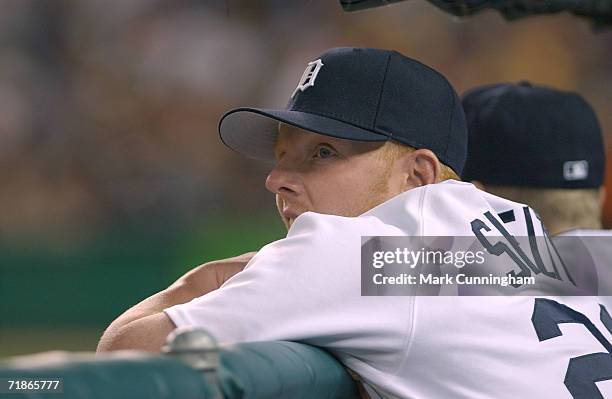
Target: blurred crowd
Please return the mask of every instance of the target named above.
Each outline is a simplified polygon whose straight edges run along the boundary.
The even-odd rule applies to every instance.
[[[274,209],[272,198],[263,187],[267,166],[244,159],[223,147],[217,136],[217,124],[224,111],[243,105],[283,107],[308,61],[330,46],[362,46],[394,48],[443,72],[461,93],[474,85],[502,81],[529,80],[579,92],[594,105],[606,134],[612,133],[612,32],[594,34],[585,22],[566,15],[531,18],[509,24],[492,11],[459,22],[422,0],[416,0],[364,12],[345,14],[336,0],[205,0],[193,1],[129,0],[3,0],[0,15],[0,226],[0,239],[48,235],[68,239],[84,236],[117,223],[163,223],[164,228],[204,222],[208,216],[226,212],[235,217]]]

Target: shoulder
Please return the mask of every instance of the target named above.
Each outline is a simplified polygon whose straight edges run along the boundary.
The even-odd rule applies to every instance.
[[[290,228],[286,237],[268,244],[262,248],[248,265],[247,269],[262,267],[275,270],[277,264],[291,264],[291,268],[298,268],[305,264],[305,270],[312,270],[313,265],[325,266],[328,262],[344,264],[359,260],[362,237],[369,236],[403,235],[401,231],[395,227],[384,223],[375,217],[346,217],[308,212],[299,215]]]
[[[512,201],[489,193],[478,188],[471,183],[452,180],[448,180],[443,182],[426,186],[428,200],[434,200],[441,204],[466,204],[463,207],[481,209],[481,208],[498,209],[522,208],[527,205]]]
[[[287,238],[295,237],[305,235],[316,237],[318,241],[322,241],[335,240],[344,237],[367,235],[393,235],[402,233],[395,226],[387,224],[378,218],[371,215],[363,215],[356,217],[347,217],[323,214],[312,212],[305,212],[297,218],[289,230]]]
[[[471,183],[450,180],[413,189],[391,200],[387,206],[395,209],[392,216],[381,211],[386,205],[379,206],[380,211],[373,210],[374,212],[384,216],[389,223],[400,224],[400,228],[412,234],[428,236],[459,236],[472,235],[472,222],[476,220],[486,220],[487,216],[495,219],[502,223],[511,223],[510,229],[525,225],[525,209],[532,220],[538,219],[535,213],[524,204],[514,202],[488,193],[477,188]],[[403,212],[403,219],[397,216]],[[522,228],[516,231],[523,231]]]

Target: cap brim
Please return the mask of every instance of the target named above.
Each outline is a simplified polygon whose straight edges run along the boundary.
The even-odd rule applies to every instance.
[[[326,117],[298,111],[249,108],[237,108],[226,113],[222,118],[219,124],[219,132],[222,142],[230,148],[248,157],[261,160],[274,160],[274,147],[278,131],[278,122],[286,123],[316,133],[337,138],[361,141],[386,141],[390,138],[383,134],[373,132],[350,124]]]

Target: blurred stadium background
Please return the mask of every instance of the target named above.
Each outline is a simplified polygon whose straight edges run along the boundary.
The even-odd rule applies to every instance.
[[[3,0],[0,16],[0,252],[0,357],[52,349],[93,350],[105,326],[124,309],[166,286],[191,267],[206,261],[254,250],[285,233],[275,214],[273,198],[263,187],[267,166],[248,161],[225,149],[219,141],[216,128],[220,115],[231,107],[243,105],[283,106],[302,72],[306,61],[332,46],[358,46],[394,48],[443,72],[460,93],[476,85],[504,81],[528,80],[580,92],[594,105],[609,143],[612,130],[612,31],[594,34],[586,22],[567,15],[540,16],[509,23],[492,11],[463,20],[453,19],[423,0],[415,0],[364,12],[344,13],[336,0],[221,0],[177,1],[135,0]],[[612,227],[612,193],[606,205],[605,226]],[[608,167],[607,181],[612,183],[612,170]]]

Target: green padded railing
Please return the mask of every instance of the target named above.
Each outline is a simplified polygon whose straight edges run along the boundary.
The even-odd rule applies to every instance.
[[[272,398],[295,399],[345,399],[357,397],[354,382],[341,364],[324,350],[296,342],[259,342],[223,347],[218,350],[218,367],[208,370],[196,370],[177,358],[163,355],[152,355],[139,352],[118,352],[114,354],[96,357],[92,354],[70,354],[62,353],[49,355],[58,359],[33,358],[0,363],[0,379],[42,379],[61,378],[63,382],[63,394],[32,392],[13,394],[0,394],[1,398],[109,399],[113,398],[146,399],[196,399],[223,398],[227,399],[248,398],[255,399]]]
[[[327,399],[356,398],[355,384],[344,367],[334,358],[324,350],[310,346],[293,342],[278,341],[243,344],[221,351],[220,384],[226,398],[256,398]]]

